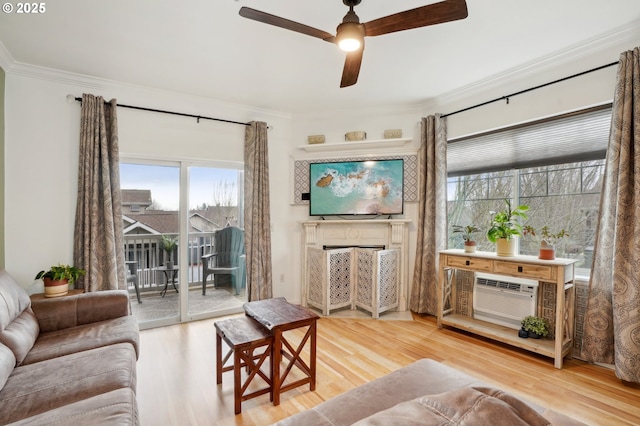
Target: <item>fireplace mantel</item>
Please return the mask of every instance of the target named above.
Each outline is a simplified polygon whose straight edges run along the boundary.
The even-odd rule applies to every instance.
[[[377,246],[383,246],[388,249],[395,248],[400,250],[400,297],[398,311],[407,311],[408,289],[408,230],[411,220],[405,219],[380,219],[358,220],[311,220],[301,222],[304,230],[302,238],[303,263],[302,268],[302,297],[304,301],[308,286],[306,281],[307,253],[307,248],[322,248],[326,246],[362,246],[366,247]]]

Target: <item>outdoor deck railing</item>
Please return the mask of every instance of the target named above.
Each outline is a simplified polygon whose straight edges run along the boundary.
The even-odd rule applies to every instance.
[[[163,266],[167,260],[172,260],[177,268],[184,267],[177,262],[179,246],[168,257],[161,244],[163,234],[146,234],[144,235],[124,235],[125,249],[125,260],[133,263],[136,271],[140,291],[153,291],[163,287],[166,281],[165,274],[157,269]],[[204,232],[200,233],[190,233],[188,239],[188,281],[190,286],[200,286],[202,282],[202,265],[201,256],[214,252],[214,238],[215,232]],[[134,285],[131,281],[128,285],[129,290],[133,291]],[[176,234],[167,234],[174,236]]]

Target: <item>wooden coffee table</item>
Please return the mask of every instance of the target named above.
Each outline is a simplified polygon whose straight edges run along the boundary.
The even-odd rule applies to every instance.
[[[284,297],[244,303],[243,307],[247,316],[251,317],[273,333],[272,375],[273,397],[273,405],[279,405],[281,393],[306,384],[310,384],[310,391],[314,391],[316,383],[316,323],[319,317],[316,313],[302,306],[288,303]],[[307,327],[306,334],[296,347],[288,340],[284,332],[302,327]],[[306,377],[284,385],[285,380],[295,366]],[[309,344],[309,355],[308,364],[302,357],[302,351]],[[289,362],[281,372],[281,363],[284,357]]]

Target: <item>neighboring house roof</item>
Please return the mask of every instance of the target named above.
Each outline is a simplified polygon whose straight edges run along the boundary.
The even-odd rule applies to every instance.
[[[126,216],[133,219],[158,233],[164,234],[171,233],[179,233],[179,219],[177,211],[146,211],[143,213],[130,213]]]
[[[123,217],[124,233],[129,235],[134,234],[179,234],[179,216],[177,211],[151,210],[145,209],[152,205],[151,190],[125,189],[122,192],[122,206],[141,206],[141,211],[131,211],[127,208],[123,208],[124,212]],[[189,218],[190,232],[212,232],[229,225],[238,226],[238,206],[210,206],[206,209],[189,210]]]
[[[122,201],[122,205],[138,205],[144,207],[149,207],[152,203],[151,190],[145,189],[122,189],[121,192]]]
[[[238,222],[238,210],[237,206],[210,206],[204,210],[192,210],[192,213],[197,214],[207,219],[216,225],[216,230],[230,225],[237,226]]]
[[[128,226],[124,228],[123,233],[125,235],[135,235],[160,234],[160,233],[146,225],[136,221],[133,225]]]
[[[219,225],[213,222],[201,214],[197,212],[192,211],[190,214],[189,220],[191,227],[199,232],[211,232],[221,228]]]
[[[150,211],[148,210],[143,213],[130,213],[122,216],[125,223],[124,234],[179,234],[179,217],[177,211]],[[212,222],[198,213],[191,213],[189,218],[190,232],[212,232],[223,227]]]

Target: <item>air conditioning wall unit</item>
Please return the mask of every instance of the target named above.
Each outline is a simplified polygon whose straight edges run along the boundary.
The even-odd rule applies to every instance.
[[[521,327],[521,320],[527,315],[536,315],[538,288],[538,281],[529,279],[481,273],[476,273],[473,294],[473,318],[517,329]]]

